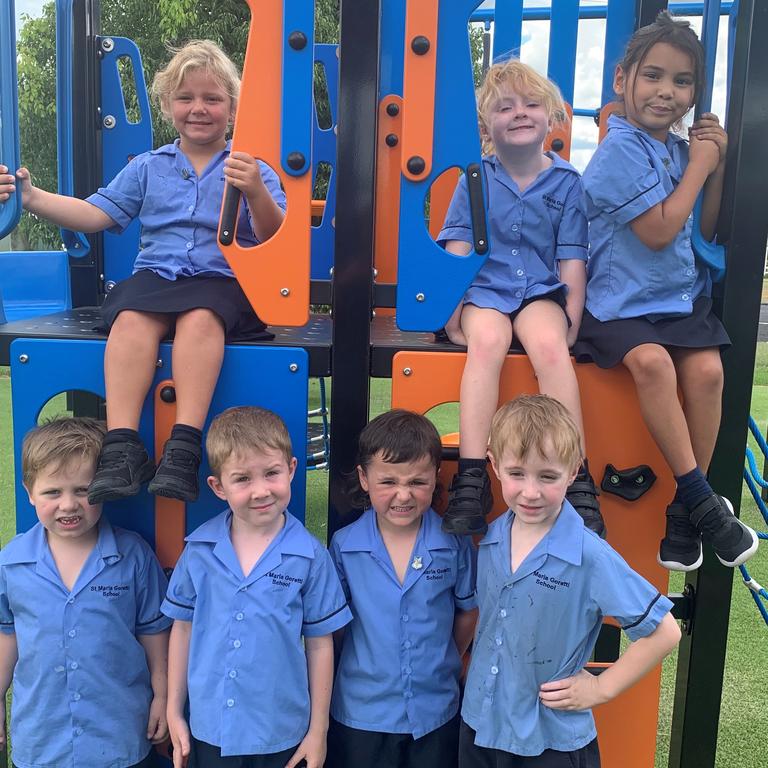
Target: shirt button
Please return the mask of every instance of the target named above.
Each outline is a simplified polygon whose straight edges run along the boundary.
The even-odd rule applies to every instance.
[[[70,597],[67,601],[68,604],[73,604],[75,600],[74,597]]]
[[[193,243],[191,242],[187,242],[186,245],[187,248],[191,248],[193,247]]]
[[[412,669],[410,666],[406,666],[403,671],[406,675],[410,675],[412,673]]]
[[[515,295],[517,298],[522,298],[523,294],[522,291],[517,291],[516,290]]]
[[[73,639],[76,635],[76,631],[73,629],[68,632],[68,636]]]
[[[78,668],[78,663],[75,661],[74,661],[70,664],[70,668],[73,670],[79,669]]]
[[[680,297],[685,301],[688,301],[690,297],[689,298],[689,294],[685,293]]]
[[[409,699],[413,697],[413,693],[410,691],[405,691],[404,693],[404,697],[407,699]]]
[[[523,269],[518,269],[516,273],[519,276],[523,276],[525,273]]]
[[[233,679],[237,677],[237,673],[236,670],[231,670],[229,673],[229,677]]]
[[[233,707],[235,703],[234,699],[231,698],[226,701],[227,708],[228,707],[230,708]]]
[[[73,694],[73,700],[75,701],[79,701],[81,697],[81,694],[77,693]]]
[[[187,212],[192,212],[194,211],[194,207],[193,205],[189,205],[187,210],[189,211]]]
[[[240,648],[241,646],[241,641],[238,639],[237,639],[233,641],[233,647],[236,648]]]
[[[499,617],[501,618],[505,618],[507,615],[507,613],[505,609],[501,609],[499,612]]]
[[[517,224],[513,224],[515,225],[512,225],[511,230],[517,232],[519,228]]]
[[[402,621],[406,623],[409,621],[409,617],[408,614],[403,614],[401,618],[402,618]]]
[[[492,675],[497,675],[499,670],[498,671],[498,667],[494,665],[495,666],[492,666],[490,670]]]
[[[61,665],[59,665],[54,668],[54,671],[58,673],[62,673],[65,671],[65,667]]]
[[[403,643],[405,649],[410,649],[412,645],[411,641],[407,640]]]
[[[692,276],[694,273],[693,269],[690,269],[690,268],[686,270],[686,275],[688,276]]]
[[[244,614],[241,612],[239,612],[235,614],[235,619],[238,621],[242,621],[244,618]]]
[[[518,251],[517,249],[513,249],[511,253],[512,253],[513,256],[517,256],[518,255]]]
[[[83,731],[84,730],[80,727],[74,729],[74,734],[75,736],[79,736],[82,735]]]
[[[501,637],[496,637],[495,640],[495,642],[497,646],[501,646],[503,643],[503,641]]]

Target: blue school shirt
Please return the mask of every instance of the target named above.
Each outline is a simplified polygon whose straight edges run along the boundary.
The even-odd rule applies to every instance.
[[[190,728],[194,738],[220,747],[223,756],[271,753],[297,746],[307,733],[310,713],[307,666],[302,638],[327,635],[347,624],[352,617],[327,550],[289,512],[285,512],[285,524],[247,576],[243,574],[230,538],[231,510],[227,510],[203,524],[186,539],[187,544],[175,568],[162,609],[170,618],[192,622],[188,669],[188,687],[190,707]]]
[[[231,144],[212,158],[199,178],[192,164],[181,150],[178,138],[175,142],[137,156],[127,164],[109,184],[88,197],[87,201],[107,213],[116,224],[108,230],[119,235],[138,215],[141,226],[139,252],[132,271],[148,269],[168,280],[191,276],[234,276],[217,242],[217,237],[224,185],[224,160],[229,156]],[[286,201],[278,177],[270,167],[259,161],[262,178],[267,189],[277,204],[285,211]],[[256,245],[259,241],[252,232],[247,204],[241,204],[237,232],[238,241],[245,247]]]
[[[17,768],[123,768],[140,762],[152,748],[146,736],[152,690],[145,652],[137,637],[166,631],[171,622],[159,611],[167,580],[152,550],[136,533],[112,527],[104,516],[98,523],[98,539],[71,592],[64,586],[48,546],[45,529],[40,523],[12,540],[0,553],[0,632],[16,635],[19,657],[14,671],[11,722],[12,759]]]
[[[554,153],[547,153],[553,164],[539,175],[523,194],[495,155],[483,158],[489,231],[489,254],[464,297],[464,302],[509,313],[518,309],[524,300],[546,295],[565,287],[558,277],[559,260],[575,259],[586,261],[588,240],[587,223],[581,181],[577,170]],[[447,240],[473,241],[466,177],[462,175],[452,200],[437,242],[444,246]]]
[[[453,637],[454,613],[475,608],[471,541],[441,531],[439,516],[431,509],[424,513],[403,585],[399,581],[378,528],[375,512],[370,508],[357,521],[337,532],[332,540],[331,553],[355,617],[345,631],[343,647],[332,698],[331,713],[334,719],[350,727],[370,731],[390,733],[410,733],[416,739],[447,723],[458,712],[461,662]]]
[[[525,756],[537,756],[547,749],[569,752],[585,747],[597,736],[591,710],[575,712],[549,709],[538,700],[540,684],[576,675],[588,662],[605,616],[614,617],[631,640],[651,635],[673,604],[637,573],[605,542],[584,527],[582,519],[566,500],[551,530],[512,574],[510,560],[512,511],[494,521],[479,546],[477,586],[480,613],[462,709],[462,719],[476,731],[475,744]]]
[[[619,116],[611,115],[608,121],[609,132],[596,150],[583,176],[589,222],[590,244],[586,308],[599,321],[647,316],[652,321],[665,317],[691,315],[693,302],[699,297],[711,295],[711,282],[708,270],[697,263],[691,245],[692,215],[670,245],[658,251],[647,248],[633,232],[630,225],[633,220],[667,198],[681,180],[688,163],[688,142],[669,132],[666,142],[659,141]]]

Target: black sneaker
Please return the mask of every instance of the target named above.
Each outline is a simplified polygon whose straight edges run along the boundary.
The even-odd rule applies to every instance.
[[[597,497],[599,493],[590,474],[582,471],[566,491],[566,498],[582,518],[586,527],[594,532],[601,538],[605,539],[607,535],[607,529],[600,510],[600,506]]]
[[[117,440],[104,444],[99,455],[96,471],[88,490],[88,504],[98,504],[107,501],[117,500],[133,496],[139,492],[141,485],[152,478],[155,468],[142,444],[133,440]]]
[[[690,515],[686,507],[681,502],[674,502],[667,507],[666,514],[666,528],[665,535],[660,543],[657,561],[661,566],[669,570],[689,572],[699,568],[703,560],[701,538],[697,529],[690,521]]]
[[[488,527],[485,517],[491,509],[493,501],[488,474],[485,468],[471,468],[455,475],[450,486],[448,505],[442,520],[442,530],[448,533],[460,535],[477,535],[484,534]]]
[[[199,443],[171,438],[165,444],[162,457],[154,477],[148,487],[149,492],[156,495],[188,502],[195,501],[199,496],[198,472],[202,457],[202,448]]]
[[[744,563],[757,551],[759,541],[756,532],[736,518],[730,500],[713,493],[690,510],[690,521],[699,530],[703,537],[712,547],[721,563],[728,567],[735,567]]]

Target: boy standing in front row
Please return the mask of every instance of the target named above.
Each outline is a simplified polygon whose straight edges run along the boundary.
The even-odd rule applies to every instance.
[[[207,479],[214,493],[230,506],[186,538],[187,545],[173,573],[163,611],[174,620],[170,642],[168,714],[175,768],[180,768],[189,754],[189,768],[322,768],[325,759],[333,665],[332,633],[347,624],[352,617],[328,551],[287,510],[296,463],[285,423],[273,412],[253,407],[230,408],[213,420],[205,443],[213,475]],[[183,713],[189,698],[189,727]]]
[[[147,768],[152,764],[151,745],[167,738],[166,714],[168,621],[159,610],[167,581],[153,552],[138,534],[113,527],[101,513],[101,504],[89,505],[86,494],[94,474],[104,434],[103,425],[89,418],[58,419],[29,431],[24,440],[22,454],[23,483],[40,522],[11,541],[0,553],[0,726],[5,744],[5,696],[13,677],[11,728],[15,768]]]
[[[671,602],[631,569],[609,545],[589,530],[564,496],[578,469],[581,456],[579,433],[565,408],[557,401],[543,395],[520,397],[499,409],[493,420],[488,454],[510,510],[494,522],[479,546],[477,585],[479,621],[463,700],[459,768],[598,768],[600,759],[591,707],[609,701],[631,686],[661,661],[678,643],[681,633],[670,613]],[[623,655],[598,677],[584,671],[605,616],[614,617],[633,642]]]

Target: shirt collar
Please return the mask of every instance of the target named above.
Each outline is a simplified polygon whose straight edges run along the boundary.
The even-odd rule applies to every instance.
[[[547,150],[544,154],[552,160],[552,166],[544,171],[539,176],[553,169],[558,169],[570,172],[578,175],[577,169],[555,152]],[[483,161],[490,165],[493,169],[495,173],[506,173],[506,171],[496,155],[492,154],[483,158]]]
[[[340,546],[341,552],[370,552],[374,550],[381,539],[374,510],[369,507],[359,519],[350,525],[348,534]],[[457,538],[441,530],[439,517],[431,507],[422,515],[422,522],[417,540],[421,539],[427,550],[448,549],[459,549]]]
[[[636,134],[655,144],[667,147],[670,152],[678,143],[688,143],[684,138],[670,131],[668,134],[666,143],[654,138],[643,129],[633,125],[623,116],[615,114],[611,114],[608,118],[608,130],[628,131]]]
[[[183,154],[180,148],[180,139],[176,138],[172,143],[164,145],[156,149],[150,151],[150,154],[155,155],[162,155],[162,154],[174,156]],[[226,146],[222,151],[222,153],[229,154],[231,150],[231,139],[226,142]]]

